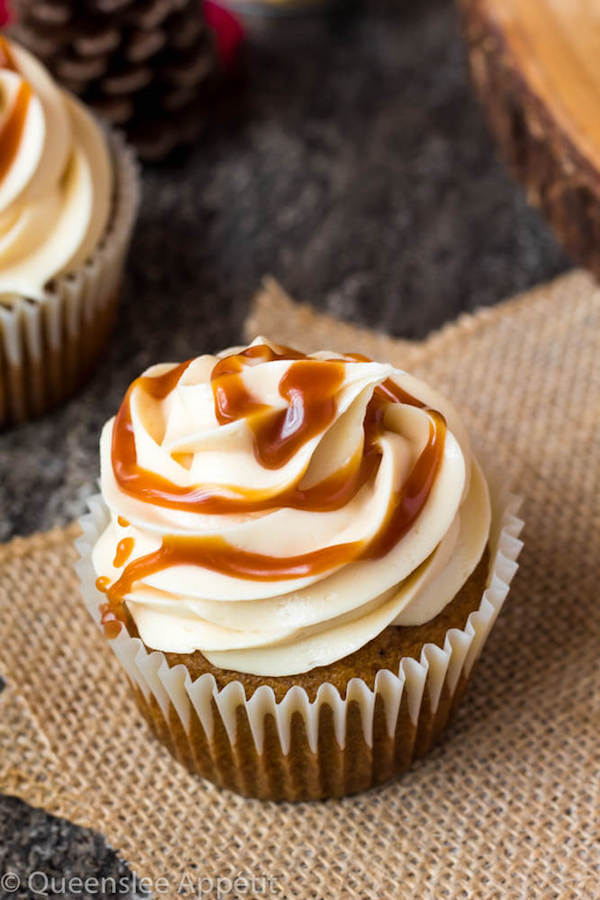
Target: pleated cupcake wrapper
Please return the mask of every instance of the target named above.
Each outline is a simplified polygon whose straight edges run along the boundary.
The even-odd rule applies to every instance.
[[[51,282],[43,299],[37,300],[14,294],[0,303],[0,426],[12,422],[19,422],[43,412],[71,394],[88,376],[109,333],[115,317],[123,266],[139,203],[139,172],[134,155],[118,134],[110,132],[108,136],[115,172],[115,191],[114,206],[107,230],[93,256],[75,272],[58,277]]]
[[[519,536],[523,523],[517,516],[521,499],[492,485],[493,513],[490,540],[490,574],[478,609],[470,614],[464,628],[448,630],[443,647],[425,643],[419,660],[404,657],[397,672],[379,671],[372,690],[360,677],[348,681],[345,699],[331,683],[321,684],[312,703],[303,687],[293,686],[279,702],[269,686],[259,687],[248,700],[241,682],[232,682],[219,690],[213,675],[206,673],[193,681],[184,665],[169,666],[162,652],[147,650],[139,638],[131,638],[124,630],[109,643],[128,676],[141,711],[155,732],[177,758],[192,771],[243,794],[265,798],[297,800],[339,796],[371,787],[403,771],[435,742],[460,699],[476,661],[508,593],[522,545]],[[89,513],[80,520],[83,535],[75,542],[81,558],[77,564],[86,606],[99,628],[101,595],[96,588],[90,551],[108,523],[110,514],[99,494],[89,500]]]

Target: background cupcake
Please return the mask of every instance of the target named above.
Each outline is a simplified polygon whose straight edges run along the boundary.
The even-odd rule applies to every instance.
[[[32,416],[59,402],[82,383],[95,363],[114,318],[123,264],[138,204],[138,178],[133,156],[116,135],[107,135],[81,103],[59,88],[38,61],[23,48],[2,38],[0,44],[0,81],[3,102],[0,123],[0,425]]]
[[[140,706],[156,733],[190,769],[243,793],[276,799],[302,799],[341,795],[370,787],[403,770],[434,743],[463,692],[477,656],[506,595],[520,545],[514,504],[489,486],[457,414],[445,398],[405,372],[360,357],[300,354],[258,338],[250,347],[175,365],[155,366],[132,384],[116,417],[105,425],[101,441],[102,495],[84,524],[81,573],[87,603],[127,671]]]

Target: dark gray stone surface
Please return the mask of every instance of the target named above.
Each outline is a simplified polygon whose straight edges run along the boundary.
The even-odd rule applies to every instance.
[[[102,898],[112,893],[129,900],[148,897],[149,893],[136,883],[127,867],[106,844],[102,836],[86,829],[79,828],[66,821],[50,816],[41,810],[33,809],[14,797],[0,797],[0,898],[25,898],[45,896],[73,896],[77,890],[75,879],[97,878],[101,887],[103,878],[105,891],[99,891],[93,882],[88,885],[90,889],[76,895],[84,898]],[[10,878],[2,887],[2,876],[8,873],[17,877],[21,883],[20,890],[11,890]]]
[[[129,381],[151,362],[184,359],[237,341],[250,298],[265,273],[273,273],[291,293],[339,316],[410,337],[422,336],[465,310],[492,303],[558,273],[569,264],[547,229],[495,157],[493,146],[468,85],[464,55],[454,10],[448,2],[413,1],[316,19],[288,18],[256,29],[248,47],[245,78],[219,103],[205,137],[194,152],[145,173],[143,205],[131,252],[119,326],[91,383],[65,407],[37,421],[0,435],[0,540],[65,523],[80,513],[98,475],[97,444],[101,424],[115,411]],[[36,867],[104,876],[125,871],[103,839],[52,818],[11,798],[0,800],[0,872],[8,867],[24,872]]]

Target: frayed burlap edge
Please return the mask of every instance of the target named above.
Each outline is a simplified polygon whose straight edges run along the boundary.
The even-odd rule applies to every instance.
[[[588,275],[576,272],[495,309],[467,317],[429,338],[411,358],[409,367],[449,394],[463,411],[469,429],[526,499],[527,527],[519,577],[491,635],[470,689],[441,745],[403,777],[378,790],[337,801],[292,805],[246,800],[187,774],[150,735],[132,703],[120,670],[79,599],[74,565],[73,533],[35,536],[0,549],[0,669],[9,682],[0,699],[0,786],[55,813],[100,830],[140,875],[169,877],[169,896],[177,896],[182,873],[209,878],[260,875],[275,877],[274,894],[288,898],[479,897],[590,898],[597,894],[599,854],[597,811],[600,800],[600,752],[597,741],[600,718],[600,609],[597,602],[599,522],[600,292]],[[297,307],[286,308],[275,329],[273,316],[284,308],[264,302],[255,307],[251,328],[283,342],[298,343]],[[342,350],[350,346],[371,354],[372,335],[345,325]],[[325,341],[323,319],[302,314],[303,329],[320,328],[316,343],[336,349],[334,328]],[[404,344],[393,362],[402,365],[411,347]]]

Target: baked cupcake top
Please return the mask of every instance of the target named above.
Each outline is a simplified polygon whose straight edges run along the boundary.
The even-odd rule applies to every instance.
[[[0,293],[22,295],[41,300],[46,284],[54,277],[76,269],[90,256],[105,231],[111,207],[113,174],[106,139],[98,124],[80,102],[58,87],[45,68],[21,46],[0,37]]]
[[[291,675],[334,662],[360,648],[389,625],[418,625],[431,619],[452,599],[478,564],[489,536],[490,506],[486,483],[456,411],[441,395],[407,372],[358,356],[323,352],[307,356],[258,337],[250,346],[202,356],[179,365],[153,365],[129,387],[118,414],[105,425],[101,439],[101,485],[112,519],[92,552],[99,587],[107,596],[102,615],[109,636],[117,634],[124,601],[146,646],[165,651],[187,653],[199,650],[216,666],[259,675]]]

